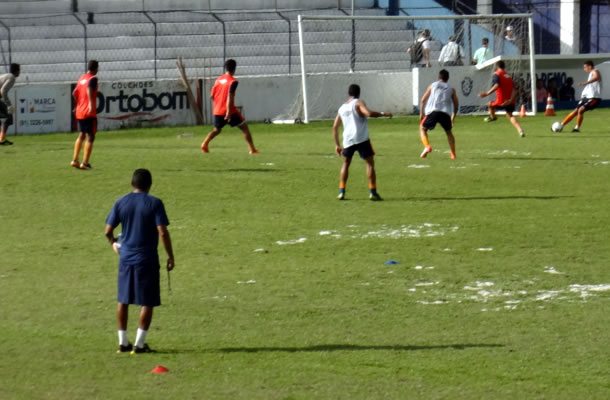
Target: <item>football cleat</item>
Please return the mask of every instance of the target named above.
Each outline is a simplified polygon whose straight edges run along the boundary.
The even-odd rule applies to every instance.
[[[379,194],[375,193],[376,194],[371,193],[370,195],[369,193],[369,200],[374,201],[381,201],[383,200],[380,196]]]
[[[420,156],[420,158],[426,158],[428,154],[428,153],[432,152],[432,148],[429,146],[427,147],[425,147]]]
[[[131,352],[133,349],[133,347],[131,343],[126,344],[128,345],[119,345],[119,347],[116,352],[118,354],[127,352]]]
[[[137,354],[150,353],[154,353],[155,351],[150,348],[147,344],[143,344],[145,345],[142,347],[133,346],[133,350],[129,353],[132,354]]]
[[[486,122],[492,122],[497,120],[497,117],[491,118],[492,117],[487,117],[483,120]]]
[[[79,167],[80,169],[87,170],[91,170],[92,168],[91,164],[87,163],[81,163]]]

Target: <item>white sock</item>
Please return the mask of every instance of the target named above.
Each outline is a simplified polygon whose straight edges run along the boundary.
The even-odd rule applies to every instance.
[[[144,346],[147,333],[147,330],[145,330],[138,328],[137,333],[135,344],[135,346],[139,348],[143,348]]]
[[[575,125],[575,128],[573,129],[579,129],[579,125]]]
[[[129,342],[128,343],[127,335],[127,331],[125,330],[118,330],[119,345],[123,346],[127,346]]]

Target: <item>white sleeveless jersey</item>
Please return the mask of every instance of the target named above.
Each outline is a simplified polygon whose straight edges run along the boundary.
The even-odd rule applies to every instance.
[[[601,98],[601,79],[598,81],[596,81],[592,83],[587,84],[584,88],[581,97],[584,98]],[[589,74],[588,81],[589,81],[594,78],[593,71]]]
[[[344,104],[339,108],[338,112],[342,121],[343,127],[343,147],[346,148],[369,140],[368,122],[367,118],[359,115],[355,108],[358,99],[354,99],[349,102]]]
[[[431,85],[431,92],[425,107],[425,114],[428,115],[435,111],[439,111],[451,115],[452,113],[452,98],[453,90],[451,86],[447,83],[439,80],[435,82]]]

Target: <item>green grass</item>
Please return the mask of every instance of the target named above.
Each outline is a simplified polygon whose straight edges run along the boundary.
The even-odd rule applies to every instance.
[[[375,150],[379,192],[386,201],[369,202],[363,161],[354,158],[345,202],[335,201],[341,160],[334,155],[329,121],[302,126],[250,125],[261,156],[250,156],[239,131],[228,129],[212,142],[209,155],[202,155],[198,147],[208,127],[195,127],[99,132],[89,172],[68,167],[75,136],[64,134],[11,138],[16,145],[0,148],[0,329],[0,398],[9,399],[605,399],[609,398],[610,330],[609,162],[608,109],[587,113],[581,134],[554,134],[548,129],[553,119],[540,116],[521,120],[528,137],[522,140],[505,119],[485,125],[480,117],[459,117],[455,126],[458,160],[450,160],[446,140],[439,126],[430,136],[434,152],[421,161],[416,117],[369,122]],[[152,194],[164,199],[177,258],[170,295],[162,274],[162,307],[156,310],[147,342],[160,353],[140,356],[116,355],[115,299],[117,258],[103,236],[104,221],[115,199],[128,192],[132,170],[143,167],[153,171]],[[137,308],[131,307],[129,338],[135,340]],[[171,369],[167,375],[149,373],[158,364]],[[303,239],[302,243],[281,245],[276,242]],[[185,132],[197,133],[194,138],[176,136]]]

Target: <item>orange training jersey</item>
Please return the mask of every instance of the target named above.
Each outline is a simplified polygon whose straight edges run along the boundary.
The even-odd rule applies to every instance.
[[[74,92],[77,104],[76,105],[76,111],[75,116],[77,120],[80,120],[88,118],[96,118],[96,104],[98,88],[97,85],[97,79],[95,75],[87,73],[79,78],[76,88]],[[87,94],[87,90],[93,83],[95,87],[91,87],[93,103],[91,113],[88,112],[89,101]],[[95,78],[95,81],[91,80]]]
[[[504,70],[500,69],[494,73],[493,82],[494,84],[498,83],[499,87],[496,92],[496,99],[493,105],[502,105],[503,103],[511,98],[514,85],[513,81],[510,75]]]
[[[238,82],[232,75],[227,73],[218,77],[211,91],[211,97],[213,101],[213,111],[214,115],[222,116],[226,115],[228,97],[230,92],[235,92]],[[230,114],[238,113],[237,109],[234,105],[230,110]]]

